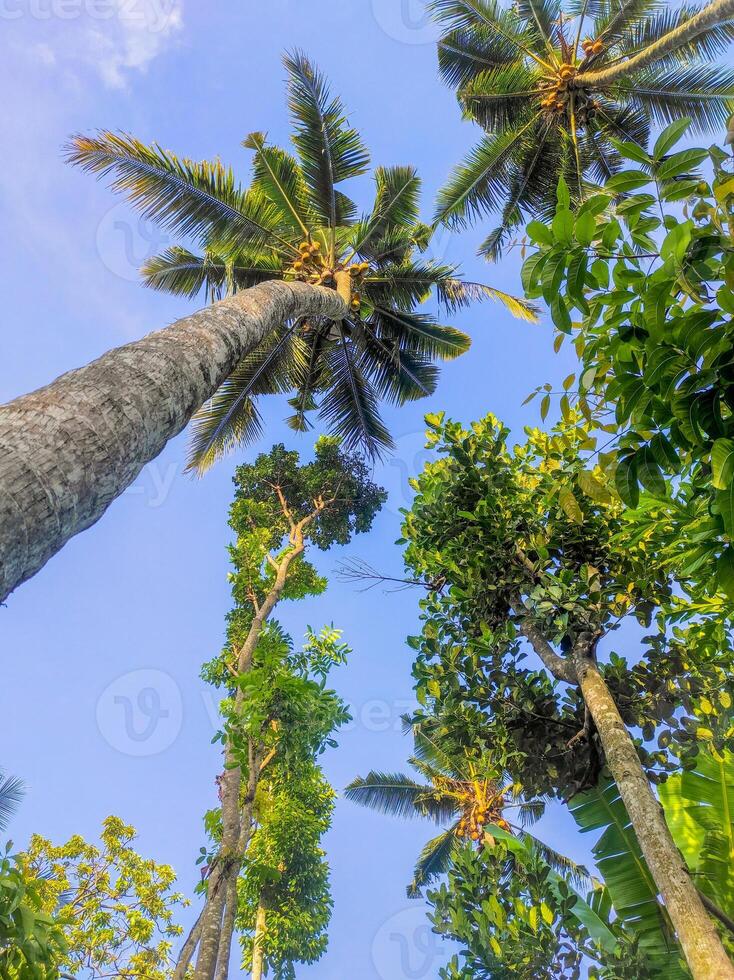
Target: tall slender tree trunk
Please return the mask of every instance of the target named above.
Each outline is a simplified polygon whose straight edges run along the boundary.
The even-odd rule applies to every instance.
[[[261,284],[202,310],[140,340],[111,351],[86,366],[61,376],[49,385],[0,407],[0,603],[13,589],[36,573],[71,537],[95,523],[110,505],[135,479],[144,465],[155,458],[229,375],[242,358],[282,322],[302,316],[325,316],[341,320],[348,310],[336,291],[304,284],[275,282]]]
[[[257,913],[253,947],[252,972],[251,976],[253,980],[262,980],[264,973],[264,942],[267,925],[267,916],[265,907],[261,901],[258,907]]]
[[[591,713],[604,749],[607,763],[624,802],[643,855],[669,914],[694,980],[734,980],[734,970],[712,921],[705,909],[697,889],[667,827],[663,811],[652,790],[641,764],[632,739],[620,715],[613,697],[599,671],[595,659],[595,640],[582,637],[573,652],[573,660],[580,688],[586,705]]]
[[[656,62],[692,39],[708,28],[734,18],[734,0],[715,0],[685,23],[635,55],[610,67],[577,75],[573,82],[574,87],[604,88],[621,80],[630,74]]]

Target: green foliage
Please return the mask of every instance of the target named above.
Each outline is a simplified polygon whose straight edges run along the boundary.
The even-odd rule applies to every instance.
[[[258,906],[262,904],[266,911],[265,958],[276,980],[291,980],[295,976],[294,963],[315,963],[325,952],[328,941],[327,931],[332,909],[329,881],[329,870],[321,843],[322,837],[330,827],[335,795],[319,768],[312,759],[300,758],[297,764],[276,765],[258,796],[258,827],[250,842],[243,872],[240,879],[237,926],[243,933],[244,968],[249,969]]]
[[[525,213],[552,222],[559,179],[565,180],[570,202],[577,206],[603,181],[616,192],[629,191],[645,183],[644,175],[619,175],[624,155],[644,164],[651,123],[666,124],[687,113],[698,131],[724,126],[734,107],[734,72],[710,63],[726,50],[734,34],[729,20],[697,33],[692,40],[657,47],[657,57],[645,67],[628,66],[619,78],[605,82],[604,70],[654,45],[691,18],[697,8],[684,5],[673,11],[659,11],[655,0],[631,3],[525,2],[506,8],[494,0],[434,0],[429,4],[445,31],[439,42],[439,66],[444,79],[456,90],[464,113],[483,127],[487,135],[454,173],[439,195],[435,219],[459,226],[488,212],[500,214],[500,223],[481,247],[484,254],[496,258]],[[569,211],[557,213],[552,234],[569,246],[573,224]],[[664,178],[673,179],[684,160],[660,161]],[[670,147],[659,141],[655,149],[661,159]],[[559,303],[555,317],[563,323],[567,310]]]
[[[163,980],[170,975],[172,942],[182,931],[173,921],[176,908],[185,903],[181,895],[172,891],[177,876],[170,867],[142,857],[134,850],[135,830],[115,817],[105,819],[100,846],[87,843],[77,835],[61,846],[36,835],[32,837],[27,850],[17,858],[14,872],[19,878],[32,914],[26,925],[26,939],[32,930],[39,947],[54,951],[55,973],[9,973],[10,977],[58,976],[59,969],[95,978],[107,977],[111,974],[144,980]]]
[[[626,505],[638,512],[629,517],[652,542],[659,559],[696,598],[734,595],[732,536],[734,532],[734,375],[732,369],[734,294],[734,177],[724,169],[725,154],[717,148],[674,151],[688,124],[680,119],[662,133],[651,155],[628,143],[620,143],[619,151],[634,163],[607,183],[606,191],[590,197],[575,215],[561,202],[555,214],[567,216],[573,227],[571,239],[559,232],[555,219],[549,228],[530,225],[527,230],[538,249],[524,262],[523,280],[529,296],[546,298],[560,339],[571,335],[582,364],[576,389],[563,395],[566,407],[575,405],[583,416],[585,428],[609,433],[610,451],[598,458]],[[715,171],[710,183],[696,169],[706,161]]]
[[[58,976],[58,968],[68,950],[61,927],[53,921],[52,916],[42,912],[42,900],[38,884],[24,873],[24,866],[20,858],[10,853],[10,844],[0,856],[0,976],[5,980],[52,980]]]
[[[141,272],[147,286],[191,298],[200,293],[213,300],[270,280],[299,281],[336,289],[339,276],[350,278],[352,300],[347,316],[341,321],[300,319],[276,329],[244,358],[214,396],[195,416],[189,467],[201,473],[236,445],[255,441],[263,432],[257,402],[262,395],[291,392],[289,425],[297,431],[308,431],[314,411],[350,449],[358,446],[375,456],[393,443],[379,412],[379,401],[401,404],[433,393],[439,373],[435,361],[453,359],[468,349],[470,338],[418,309],[432,293],[450,310],[488,297],[505,303],[514,315],[535,320],[535,307],[492,287],[461,281],[457,268],[421,258],[432,232],[419,222],[420,179],[412,167],[376,168],[373,209],[359,218],[356,206],[342,190],[345,182],[367,172],[370,157],[339,99],[331,95],[325,78],[302,53],[296,52],[285,57],[296,156],[269,144],[265,133],[251,133],[243,145],[254,153],[251,186],[245,190],[221,163],[183,161],[158,145],[147,146],[131,136],[102,132],[92,137],[77,136],[69,146],[68,160],[99,176],[111,176],[113,190],[124,194],[141,213],[184,240],[196,239],[198,254],[179,244],[148,260]]]
[[[695,760],[695,767],[671,776],[660,789],[660,796],[672,834],[700,890],[731,918],[734,918],[734,886],[731,869],[734,858],[734,754],[729,750],[718,751],[711,743],[709,730],[702,728],[700,737],[704,741]],[[723,931],[722,936],[730,951],[734,951],[731,933]],[[709,701],[703,707],[710,707]]]

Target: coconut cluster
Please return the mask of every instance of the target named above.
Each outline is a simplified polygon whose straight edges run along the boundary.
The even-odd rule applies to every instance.
[[[586,38],[582,43],[582,48],[586,56],[589,57],[602,53],[605,47],[604,43],[600,39]]]
[[[361,305],[361,295],[358,290],[370,268],[368,262],[362,262],[350,264],[340,262],[332,267],[322,253],[320,242],[302,241],[298,247],[299,258],[294,261],[288,271],[298,280],[331,288],[336,288],[336,275],[341,272],[348,272],[353,282],[351,305],[354,310],[358,310]]]
[[[544,97],[541,101],[541,107],[551,114],[563,114],[568,110],[572,89],[576,100],[576,118],[579,125],[584,125],[593,118],[599,108],[599,104],[596,100],[589,97],[588,91],[582,88],[576,88],[573,83],[578,71],[576,66],[568,63],[561,65],[557,75],[549,79],[544,88]],[[602,42],[592,42],[595,47]]]
[[[476,842],[482,839],[485,825],[491,823],[503,829],[509,829],[509,824],[495,812],[493,813],[486,803],[480,803],[465,811],[457,827],[456,832],[458,836],[470,839]]]

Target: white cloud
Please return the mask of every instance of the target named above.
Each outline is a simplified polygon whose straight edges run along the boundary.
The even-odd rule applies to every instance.
[[[86,68],[94,71],[107,87],[118,89],[125,87],[132,73],[145,71],[151,62],[169,47],[183,27],[182,0],[43,0],[25,0],[28,4],[24,17],[11,19],[8,26],[27,35],[29,27],[35,39],[42,34],[42,40],[27,45],[26,52],[32,60],[48,69],[61,67],[79,74]]]

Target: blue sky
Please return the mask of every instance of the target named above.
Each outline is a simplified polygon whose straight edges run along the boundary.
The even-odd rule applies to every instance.
[[[476,136],[437,77],[434,33],[417,0],[281,0],[196,3],[190,0],[0,0],[3,46],[0,80],[4,97],[0,191],[5,247],[0,269],[5,315],[0,401],[28,391],[118,345],[164,325],[193,307],[190,303],[143,290],[135,278],[138,265],[169,242],[91,178],[64,165],[61,146],[72,132],[119,128],[194,158],[220,156],[247,177],[248,156],[239,143],[250,130],[267,130],[273,142],[286,142],[288,130],[281,52],[299,45],[327,72],[379,163],[414,163],[424,176],[426,218],[434,193]],[[199,877],[193,861],[203,840],[201,814],[214,803],[219,750],[210,744],[216,700],[198,678],[199,665],[220,648],[228,602],[226,517],[237,453],[197,483],[182,475],[186,440],[182,435],[150,466],[96,527],[77,538],[1,610],[0,766],[28,781],[28,795],[11,831],[19,844],[34,830],[59,841],[77,832],[94,839],[105,816],[113,812],[138,827],[140,851],[175,866],[186,892]],[[421,905],[404,898],[413,862],[432,828],[379,817],[340,800],[327,843],[336,902],[329,953],[317,967],[299,969],[299,976],[359,980],[432,980],[449,954],[425,928]],[[467,422],[491,410],[519,430],[537,419],[537,408],[521,404],[533,386],[568,375],[570,354],[553,355],[551,326],[522,324],[491,303],[454,318],[474,339],[472,351],[445,369],[435,397],[388,414],[398,452],[375,472],[391,496],[372,533],[346,549],[386,571],[400,573],[399,508],[409,502],[407,479],[423,462],[422,415],[440,409]],[[411,751],[398,718],[412,704],[411,655],[403,639],[416,628],[418,594],[357,590],[334,580],[325,596],[284,609],[281,618],[297,640],[308,625],[337,624],[355,653],[334,679],[356,718],[325,765],[337,790],[368,768],[398,769]],[[435,251],[474,278],[519,291],[518,257],[492,268],[473,256],[484,229],[438,238]],[[285,405],[275,400],[266,407],[267,437],[248,456],[282,438],[307,454],[312,443],[284,428]],[[543,836],[583,860],[588,852],[561,811],[544,821]],[[366,205],[372,188],[366,178],[351,190]],[[318,560],[328,574],[340,556],[334,551]]]

